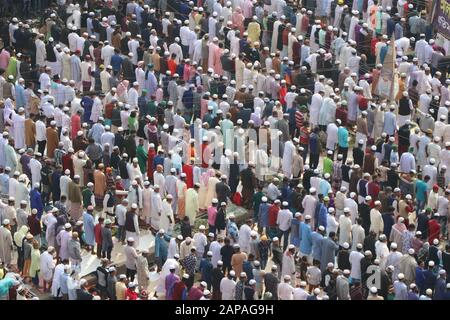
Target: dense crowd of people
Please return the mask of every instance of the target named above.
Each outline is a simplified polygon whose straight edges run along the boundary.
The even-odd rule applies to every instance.
[[[35,299],[34,295],[61,300],[125,300],[148,299],[185,300],[450,300],[450,245],[448,241],[450,206],[450,107],[448,63],[449,42],[434,31],[429,2],[410,0],[325,0],[321,1],[257,0],[61,1],[24,1],[1,6],[24,19],[11,16],[1,29],[0,75],[0,299]],[[98,263],[94,281],[82,271],[91,253]],[[27,20],[32,12],[41,14],[39,20]]]

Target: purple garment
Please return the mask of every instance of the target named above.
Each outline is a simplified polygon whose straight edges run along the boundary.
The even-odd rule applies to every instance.
[[[203,291],[198,287],[196,287],[192,286],[188,293],[188,300],[200,300],[200,299],[203,295]]]
[[[31,170],[29,166],[29,165],[31,158],[28,154],[24,153],[20,158],[20,162],[22,166],[23,170],[23,171],[27,176],[31,181]]]
[[[256,128],[259,128],[260,127],[262,122],[260,117],[255,114],[256,113],[252,113],[250,117],[250,121],[251,119],[254,123],[254,127]]]
[[[179,281],[179,277],[175,274],[174,273],[170,273],[170,274],[166,276],[165,281],[166,299],[168,300],[172,300],[174,286],[177,281]]]
[[[355,29],[355,40],[357,44],[359,44],[361,40],[361,35],[360,31],[362,28],[362,26],[358,24],[357,24],[354,29]]]

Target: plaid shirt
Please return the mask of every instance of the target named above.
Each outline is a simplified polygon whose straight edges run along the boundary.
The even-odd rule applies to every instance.
[[[64,149],[55,149],[54,153],[55,161],[56,164],[62,165],[62,158],[66,153]]]
[[[444,190],[446,189],[445,174],[442,174],[442,172],[439,172],[437,175],[437,182],[438,186]]]
[[[196,270],[195,271],[197,261],[197,257],[195,255],[191,254],[187,256],[186,256],[183,261],[183,265],[186,271],[189,275],[194,275]]]

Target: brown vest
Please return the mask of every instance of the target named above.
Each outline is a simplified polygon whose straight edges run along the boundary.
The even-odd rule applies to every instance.
[[[367,154],[364,159],[364,172],[366,172],[372,175],[374,174],[374,170],[375,158],[372,154]]]

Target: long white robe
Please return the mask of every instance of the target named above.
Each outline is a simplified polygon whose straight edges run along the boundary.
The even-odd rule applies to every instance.
[[[280,26],[282,22],[278,20],[274,22],[273,27],[272,39],[271,46],[271,52],[275,52],[277,49],[278,36],[278,32],[279,26]]]
[[[29,165],[32,177],[32,183],[33,187],[36,183],[40,183],[41,181],[41,173],[42,165],[37,159],[33,158],[30,161]]]
[[[215,241],[211,242],[209,249],[213,254],[211,261],[211,262],[213,265],[213,267],[217,267],[217,262],[220,260],[222,260],[222,256],[220,252],[222,246],[218,241]]]
[[[167,194],[167,195],[171,194],[173,198],[172,201],[172,208],[174,212],[176,212],[177,204],[177,190],[176,188],[177,180],[176,176],[172,175],[170,175],[165,178],[165,191]]]
[[[250,252],[251,228],[247,224],[243,224],[240,228],[238,234],[239,243],[241,250],[242,251],[248,253]]]
[[[174,224],[174,219],[173,210],[171,205],[165,198],[162,202],[162,208],[160,220],[160,229],[164,229],[165,230],[167,234],[171,234],[173,230]]]
[[[199,211],[199,196],[197,191],[196,191],[192,188],[191,188],[186,191],[185,198],[185,215],[189,217],[190,225],[194,225],[196,217]]]
[[[151,225],[155,230],[159,230],[160,228],[160,216],[162,213],[162,202],[161,197],[159,193],[153,192],[151,196],[151,216],[150,214],[151,220]]]
[[[335,150],[335,148],[338,142],[337,134],[338,132],[338,128],[336,124],[334,123],[330,123],[327,127],[327,137],[326,148],[330,150]]]
[[[55,262],[52,255],[47,252],[49,251],[45,251],[41,254],[40,259],[40,269],[41,275],[45,281],[49,281],[52,280],[53,272],[55,268]]]
[[[180,265],[176,259],[172,258],[168,258],[162,267],[161,271],[160,272],[160,277],[158,281],[158,283],[155,290],[159,294],[166,294],[165,287],[165,281],[166,277],[170,274],[170,268],[173,264],[175,267],[175,274],[180,275]]]
[[[380,264],[380,269],[383,270],[386,268],[386,264],[387,258],[389,254],[389,250],[387,246],[386,242],[377,241],[375,244],[376,258],[379,260]]]
[[[142,191],[142,199],[143,205],[142,214],[142,218],[148,223],[150,222],[151,202],[151,195],[153,192],[153,190],[149,188],[144,188]]]
[[[206,206],[209,206],[211,203],[213,198],[217,198],[216,191],[216,184],[220,182],[221,181],[217,178],[213,176],[208,179],[207,191],[206,196],[206,201],[205,199]]]
[[[1,226],[0,229],[0,258],[5,265],[7,265],[11,264],[12,256],[13,239],[10,230],[3,226]]]
[[[25,148],[26,147],[25,142],[25,117],[18,114],[14,112],[11,117],[10,125],[11,124],[13,128],[14,143],[14,147],[17,149]]]
[[[378,235],[382,233],[384,228],[384,223],[381,214],[377,209],[373,208],[370,212],[370,220],[371,224],[370,227],[370,231],[372,231],[376,233]]]
[[[282,262],[282,270],[281,275],[283,278],[286,274],[287,275],[291,276],[291,283],[295,283],[295,277],[293,276],[296,270],[295,267],[295,263],[294,256],[287,252],[286,251],[283,255]]]
[[[351,236],[352,222],[350,217],[346,217],[345,215],[341,215],[339,219],[339,245],[342,246],[346,242],[351,245]]]
[[[282,163],[282,167],[283,173],[285,177],[290,178],[292,174],[292,170],[293,156],[295,149],[293,142],[289,140],[285,143],[284,148]]]
[[[322,105],[323,99],[321,95],[317,93],[312,96],[312,98],[309,110],[310,110],[310,122],[313,127],[317,126],[319,121],[319,117],[320,109]]]
[[[154,185],[158,185],[160,187],[159,192],[161,197],[164,197],[165,189],[165,178],[163,174],[156,171],[154,171],[153,176],[154,181]]]
[[[60,287],[60,280],[61,276],[64,272],[64,265],[61,263],[55,267],[52,284],[51,291],[53,297],[59,297],[58,292],[58,291]]]
[[[235,291],[236,283],[234,280],[227,278],[229,277],[225,277],[221,280],[220,285],[220,290],[222,294],[222,300],[235,300]]]
[[[28,205],[30,201],[29,193],[30,191],[24,183],[20,182],[19,182],[16,188],[15,197],[15,202],[16,208],[19,208],[20,206],[21,201],[25,200],[27,203]]]

